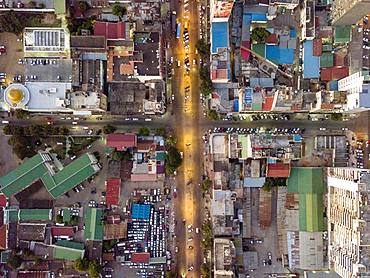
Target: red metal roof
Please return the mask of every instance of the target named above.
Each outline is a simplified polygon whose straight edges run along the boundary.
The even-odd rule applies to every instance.
[[[272,96],[267,96],[269,97],[265,97],[264,102],[262,105],[262,110],[265,111],[271,111],[274,99],[274,97]]]
[[[242,41],[241,55],[244,60],[249,60],[250,56],[250,51],[247,50],[250,49],[251,46],[250,41]]]
[[[157,175],[155,174],[147,174],[143,173],[145,174],[131,174],[131,181],[156,181],[157,179]]]
[[[0,207],[6,207],[7,201],[6,196],[4,194],[0,194]]]
[[[120,193],[121,179],[117,178],[109,178],[106,182],[106,205],[108,206],[112,205],[117,206],[119,205],[120,197]]]
[[[7,249],[6,243],[7,241],[6,235],[7,231],[7,227],[6,225],[2,225],[0,228],[0,250],[4,250]]]
[[[119,151],[122,151],[126,149],[126,148],[135,147],[136,147],[137,143],[137,139],[135,134],[108,134],[107,139],[107,145],[110,147],[115,148]]]
[[[126,39],[125,24],[124,22],[114,22],[116,23],[110,22],[96,22],[94,26],[94,35],[100,36],[104,36],[107,39]]]
[[[266,43],[267,44],[277,44],[278,42],[278,38],[277,34],[270,34],[268,38],[267,36]]]
[[[322,55],[322,42],[321,38],[317,38],[319,39],[314,39],[313,42],[313,56],[318,56],[318,57]]]
[[[289,177],[290,175],[290,164],[278,163],[274,164],[268,164],[267,169],[267,177]]]
[[[150,253],[133,253],[132,255],[131,262],[136,263],[149,263],[150,255]]]
[[[349,68],[347,67],[332,67],[330,68],[325,68],[321,69],[320,77],[322,81],[325,81],[338,80],[348,76],[349,74]]]
[[[334,56],[334,65],[338,67],[339,66],[345,66],[346,64],[346,55],[342,53],[335,53]]]
[[[53,237],[64,236],[72,237],[74,233],[73,227],[58,227],[54,226],[52,227],[51,228],[51,233]]]

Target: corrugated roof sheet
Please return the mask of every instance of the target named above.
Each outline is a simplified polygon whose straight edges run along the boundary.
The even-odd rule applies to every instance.
[[[84,236],[86,240],[99,240],[99,241],[103,240],[103,224],[102,220],[103,214],[103,210],[99,208],[88,208],[86,209],[85,218],[85,227]]]
[[[55,247],[54,248],[54,258],[56,259],[60,259],[64,260],[73,261],[78,259],[82,259],[84,255],[84,244],[82,243],[64,240],[61,240],[57,242]]]
[[[94,25],[94,35],[99,36],[103,36],[107,39],[126,39],[126,29],[125,22],[101,22],[97,21]]]
[[[313,40],[313,56],[317,56],[318,57],[322,55],[323,48],[322,44],[322,40],[321,38],[317,38]]]
[[[52,214],[51,209],[20,209],[19,212],[19,221],[25,222],[28,221],[50,221],[52,216]]]
[[[282,163],[278,163],[274,164],[268,164],[267,167],[267,177],[289,177],[290,173],[290,164]]]
[[[0,193],[0,207],[6,207],[7,203],[7,200],[5,195]]]
[[[351,34],[352,28],[350,25],[346,26],[339,25],[341,26],[335,26],[335,32],[334,43],[349,43],[351,39]]]
[[[120,197],[120,191],[121,183],[121,179],[117,178],[109,178],[106,182],[106,205],[108,206],[112,205],[117,206],[119,205]]]
[[[319,57],[313,56],[313,41],[311,40],[306,40],[303,44],[304,51],[303,60],[303,78],[307,78],[309,79],[314,78],[318,78],[319,76],[319,71],[320,61]]]
[[[6,235],[7,231],[7,227],[6,225],[2,225],[0,228],[0,250],[4,250],[7,249],[7,239]]]
[[[259,55],[265,58],[266,51],[265,48],[265,44],[252,44],[252,50],[255,52]]]
[[[90,154],[86,153],[77,159],[73,161],[58,172],[52,176],[48,173],[42,176],[42,181],[49,192],[55,199],[59,197],[79,184],[96,173],[96,169],[92,165],[96,163],[95,157]]]
[[[320,67],[322,68],[326,68],[333,67],[334,63],[334,57],[332,53],[330,52],[323,52],[321,57],[320,58]]]
[[[212,22],[212,38],[211,45],[212,53],[217,53],[217,49],[220,48],[228,48],[229,46],[228,22],[226,21],[224,22]]]
[[[133,253],[131,258],[131,262],[136,263],[149,263],[150,255],[150,253]]]
[[[132,207],[132,219],[142,219],[149,220],[150,214],[150,210],[151,206],[147,204],[133,204]]]
[[[72,237],[74,233],[73,227],[68,226],[62,227],[55,226],[51,227],[51,234],[53,237],[64,236]]]
[[[294,49],[286,48],[279,48],[278,46],[272,45],[266,45],[266,58],[275,63],[279,65],[288,64],[293,64],[294,58]]]
[[[320,77],[322,81],[340,80],[341,79],[348,76],[349,74],[349,68],[347,67],[332,67],[330,68],[325,68],[321,69]]]
[[[136,147],[137,142],[137,138],[135,134],[108,134],[107,137],[107,145],[110,147],[115,148],[120,151],[124,150],[128,148]]]
[[[15,169],[8,173],[7,175],[0,177],[1,192],[8,197],[19,192],[23,190],[36,180],[40,179],[40,177],[48,171],[44,164],[46,157],[39,153],[34,156],[26,160],[20,165]]]

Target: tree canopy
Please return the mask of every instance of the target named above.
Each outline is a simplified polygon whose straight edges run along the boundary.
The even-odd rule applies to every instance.
[[[114,133],[116,131],[116,127],[113,126],[109,124],[107,126],[106,124],[103,128],[103,132],[106,134]]]
[[[262,27],[257,27],[252,30],[251,39],[254,41],[258,43],[264,43],[269,35],[270,37],[270,32],[264,28]]]
[[[143,127],[139,129],[138,134],[140,136],[148,136],[150,135],[150,131],[147,127]]]
[[[124,6],[123,6],[117,2],[113,5],[112,10],[112,14],[117,16],[121,18],[122,17],[127,14],[127,8]]]
[[[181,165],[182,161],[181,155],[179,151],[173,146],[171,146],[167,149],[167,153],[165,163],[166,170],[167,174],[173,174],[176,169]]]

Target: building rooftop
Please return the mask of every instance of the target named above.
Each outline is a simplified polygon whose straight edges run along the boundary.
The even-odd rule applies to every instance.
[[[18,240],[33,241],[44,241],[45,235],[45,231],[46,225],[44,224],[33,224],[28,223],[24,224],[20,224],[17,226],[17,230],[16,234],[18,235]]]
[[[161,76],[160,67],[160,54],[161,56],[160,49],[160,34],[157,32],[135,32],[134,37],[134,50],[142,54],[142,62],[135,62],[135,67],[134,65],[135,71],[137,76]]]
[[[85,251],[84,248],[84,244],[82,243],[65,240],[60,240],[56,242],[54,249],[54,258],[56,259],[60,259],[70,261],[74,261],[78,259],[82,259],[84,256]]]
[[[117,206],[119,205],[120,197],[121,179],[115,178],[108,178],[106,182],[106,205],[109,206],[114,205],[112,206]]]
[[[20,209],[19,212],[19,221],[21,222],[25,222],[32,221],[30,222],[37,221],[50,221],[52,218],[52,210],[50,209]]]
[[[34,53],[36,52],[41,53],[46,53],[46,55],[53,53],[56,57],[60,54],[65,54],[69,47],[69,37],[68,33],[62,28],[25,28],[23,34],[24,50],[25,52]]]
[[[96,21],[93,28],[94,30],[94,35],[97,36],[102,36],[106,38],[108,40],[124,39],[128,39],[129,38],[129,34],[128,23],[124,22],[104,22]]]
[[[151,206],[147,204],[133,204],[132,207],[132,219],[140,219],[149,220],[150,216],[150,212]]]
[[[127,238],[127,222],[125,221],[117,224],[105,224],[104,227],[104,240],[117,239],[123,239]]]
[[[61,226],[53,226],[49,229],[51,230],[51,235],[54,237],[62,237],[60,236],[67,237],[72,237],[74,235],[74,231],[73,227],[69,226],[59,227]]]
[[[106,51],[106,41],[104,36],[71,36],[71,48],[83,49],[92,50],[97,49]]]
[[[112,134],[108,134],[107,137],[107,144],[109,147],[117,149],[118,151],[122,151],[128,148],[131,148],[136,147],[137,143],[137,139],[136,134],[128,134],[130,133],[122,134],[118,134],[114,133]]]
[[[87,208],[85,212],[85,229],[84,234],[85,240],[95,240],[102,241],[103,239],[103,224],[102,220],[103,214],[103,210],[99,208]]]

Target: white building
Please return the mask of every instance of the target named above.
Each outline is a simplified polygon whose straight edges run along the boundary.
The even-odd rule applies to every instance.
[[[368,201],[370,197],[370,171],[368,170],[353,168],[328,168],[327,178],[328,190],[328,211],[327,215],[328,223],[328,236],[329,244],[328,251],[329,265],[330,269],[336,272],[343,278],[364,277],[369,277],[370,273],[370,210],[368,205]]]
[[[370,87],[370,79],[368,71],[360,71],[338,81],[338,90],[347,92],[347,110],[352,110],[362,108],[370,108],[370,97],[369,93]]]
[[[214,278],[221,278],[234,277],[233,266],[235,258],[235,247],[232,241],[228,239],[220,238],[215,238],[214,241]]]

